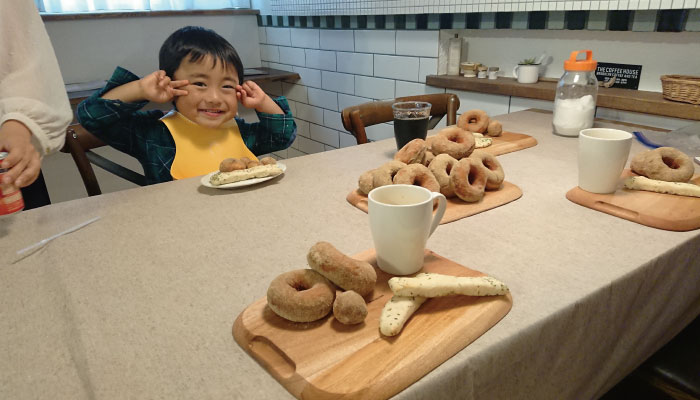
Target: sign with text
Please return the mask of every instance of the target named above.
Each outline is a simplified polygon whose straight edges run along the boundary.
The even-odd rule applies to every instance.
[[[599,82],[605,82],[606,87],[624,88],[637,90],[638,89],[642,66],[638,65],[621,64],[598,62],[595,74]],[[615,81],[610,86],[609,83],[614,76]]]

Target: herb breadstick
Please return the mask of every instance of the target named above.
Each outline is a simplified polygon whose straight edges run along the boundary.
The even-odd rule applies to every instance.
[[[425,297],[412,296],[412,297],[393,296],[385,305],[380,316],[379,327],[381,333],[386,336],[395,336],[401,331],[404,325],[414,312],[426,301]]]
[[[489,146],[493,143],[491,138],[481,137],[475,137],[475,148],[484,148]]]
[[[246,180],[256,178],[258,178],[281,175],[283,171],[278,165],[259,165],[247,169],[230,171],[231,172],[217,172],[210,177],[210,183],[215,186],[217,186]]]
[[[670,194],[696,197],[700,197],[700,186],[691,183],[673,182],[669,182],[650,179],[643,176],[635,176],[625,180],[624,184],[625,188],[629,189],[649,191]]]
[[[490,276],[472,277],[460,277],[431,273],[421,273],[412,278],[408,277],[395,277],[390,279],[388,283],[393,293],[397,296],[410,296],[437,297],[455,295],[482,296],[505,295],[509,290],[505,284]]]

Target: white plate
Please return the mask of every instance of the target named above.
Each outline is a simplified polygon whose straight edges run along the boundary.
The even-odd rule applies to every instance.
[[[271,179],[275,178],[277,176],[272,176],[260,178],[255,178],[237,182],[217,186],[211,184],[210,181],[211,176],[220,171],[215,171],[205,175],[201,179],[201,184],[207,187],[221,189],[229,189],[243,187],[260,183],[264,182]],[[282,169],[283,173],[286,171],[286,165],[277,161],[277,166]]]

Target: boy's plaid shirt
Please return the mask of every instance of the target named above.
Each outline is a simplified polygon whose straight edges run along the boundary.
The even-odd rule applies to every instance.
[[[165,124],[159,120],[164,114],[161,110],[138,111],[149,102],[128,103],[117,100],[109,100],[99,98],[113,88],[139,79],[136,75],[118,66],[105,87],[80,103],[77,109],[77,120],[89,131],[112,147],[138,159],[143,167],[148,184],[171,181],[170,169],[175,155],[175,143]],[[286,98],[280,97],[273,100],[280,106],[284,114],[257,113],[260,122],[249,124],[242,119],[235,118],[246,146],[256,155],[265,154],[288,148],[296,138],[296,126]]]

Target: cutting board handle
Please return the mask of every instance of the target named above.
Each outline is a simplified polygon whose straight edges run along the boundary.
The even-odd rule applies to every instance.
[[[288,379],[294,375],[296,368],[295,363],[277,346],[267,338],[260,336],[255,336],[248,344],[249,351],[256,357],[271,374],[279,379]]]

